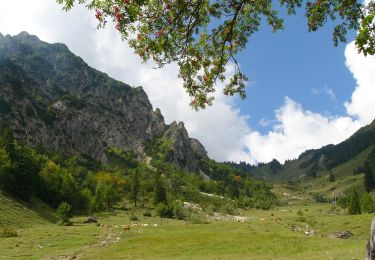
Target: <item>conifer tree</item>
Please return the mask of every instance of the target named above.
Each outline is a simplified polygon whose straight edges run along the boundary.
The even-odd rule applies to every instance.
[[[366,191],[369,192],[374,189],[375,185],[375,182],[372,168],[369,162],[367,160],[364,164],[363,169],[365,175],[364,178],[364,186]]]
[[[351,215],[361,214],[360,201],[359,196],[357,192],[358,191],[352,190],[352,192],[350,194],[349,205],[348,209],[348,213]]]
[[[131,199],[133,200],[135,208],[137,205],[137,203],[140,190],[140,175],[138,171],[134,172],[133,171],[131,178],[131,193],[130,191]]]
[[[367,213],[371,213],[375,212],[375,203],[371,196],[366,192],[361,197],[360,203],[362,212]]]
[[[157,205],[161,203],[167,204],[167,192],[165,187],[161,179],[161,176],[158,174],[156,177],[155,181],[154,190],[154,205]]]

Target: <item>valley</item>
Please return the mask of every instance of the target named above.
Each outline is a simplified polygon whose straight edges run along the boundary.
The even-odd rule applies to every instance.
[[[13,210],[12,218],[15,222],[6,224],[18,233],[17,237],[1,239],[0,248],[0,254],[3,259],[13,258],[26,259],[95,259],[99,258],[106,259],[363,259],[365,246],[369,235],[369,228],[373,215],[365,214],[348,217],[343,210],[326,203],[316,203],[301,196],[303,194],[280,187],[279,191],[286,195],[280,200],[291,203],[267,211],[263,210],[240,210],[240,216],[246,218],[244,223],[229,219],[217,220],[213,216],[207,224],[194,224],[189,222],[170,219],[161,219],[155,216],[147,217],[142,214],[147,210],[141,207],[134,209],[130,208],[125,210],[116,208],[112,211],[98,214],[98,223],[84,224],[85,217],[73,217],[73,226],[63,227],[50,222],[42,218],[34,216],[35,212],[26,213],[16,204],[8,205],[7,214]],[[347,239],[336,238],[335,232],[349,231],[354,235]],[[129,217],[133,214],[137,215],[140,221],[130,221]],[[304,220],[299,219],[298,211],[303,211]],[[130,230],[125,230],[123,226],[130,225]],[[3,195],[1,201],[1,207],[5,204]],[[33,215],[32,223],[26,220]],[[6,220],[2,219],[0,223],[4,224]],[[24,223],[21,228],[17,223]],[[1,210],[1,214],[6,213]]]
[[[0,35],[0,259],[290,259],[363,259],[375,208],[375,121],[359,130],[343,142],[304,152],[298,158],[281,163],[275,159],[270,162],[253,165],[243,162],[218,162],[210,158],[205,148],[199,140],[190,137],[183,122],[166,123],[159,108],[154,109],[142,87],[132,87],[90,67],[63,44],[49,44],[26,32],[14,36]]]

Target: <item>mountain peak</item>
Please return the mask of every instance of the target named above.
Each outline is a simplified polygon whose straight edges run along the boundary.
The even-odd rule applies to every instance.
[[[183,123],[173,122],[168,128],[159,108],[154,111],[146,93],[142,87],[133,87],[111,78],[107,75],[88,66],[81,58],[76,56],[61,44],[50,44],[39,40],[39,38],[26,32],[22,32],[14,37],[8,35],[1,43],[0,51],[5,60],[12,61],[8,63],[0,63],[0,79],[4,86],[0,90],[0,107],[5,107],[6,113],[0,110],[0,120],[6,120],[14,131],[18,138],[33,146],[37,145],[69,155],[85,155],[104,162],[108,160],[107,153],[109,148],[115,147],[125,151],[134,151],[141,159],[144,155],[144,146],[147,141],[163,136],[173,140],[173,161],[182,168],[198,172],[197,158],[194,154],[194,149],[204,155],[205,151],[197,141],[191,142]]]
[[[29,33],[25,31],[21,31],[18,35],[13,36],[12,38],[16,39],[22,42],[27,42],[35,44],[39,44],[43,42],[35,35],[29,34]]]
[[[17,35],[14,37],[23,38],[27,38],[31,37],[35,39],[36,37],[39,41],[39,38],[37,36],[29,34],[27,31],[22,31]]]

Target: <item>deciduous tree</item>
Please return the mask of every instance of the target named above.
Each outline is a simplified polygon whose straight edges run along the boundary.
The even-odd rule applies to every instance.
[[[160,67],[172,62],[177,62],[180,68],[179,75],[184,82],[183,86],[192,98],[191,105],[196,109],[205,107],[212,104],[213,98],[212,94],[215,90],[215,83],[226,79],[226,66],[230,61],[234,64],[235,68],[223,91],[225,95],[239,94],[243,99],[245,95],[245,84],[247,77],[241,72],[235,56],[245,48],[249,37],[257,31],[262,21],[266,21],[274,31],[283,30],[283,22],[273,4],[278,3],[286,9],[288,14],[295,14],[297,8],[301,8],[303,4],[306,10],[307,23],[309,31],[316,31],[329,20],[338,20],[333,32],[333,40],[335,45],[346,40],[346,35],[349,30],[357,30],[356,45],[359,52],[372,55],[375,53],[375,4],[373,0],[364,5],[362,1],[350,0],[315,0],[303,2],[302,0],[282,0],[276,1],[264,0],[136,0],[56,0],[67,10],[71,9],[76,3],[86,4],[89,9],[95,10],[99,28],[103,27],[111,20],[121,35],[144,61],[151,59]]]

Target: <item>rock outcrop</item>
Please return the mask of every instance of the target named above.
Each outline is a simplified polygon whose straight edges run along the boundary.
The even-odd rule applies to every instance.
[[[196,139],[190,139],[187,132],[182,123],[174,123],[169,126],[165,124],[164,119],[159,109],[154,110],[144,90],[140,87],[135,88],[115,80],[100,72],[88,66],[81,58],[76,56],[62,43],[50,44],[39,40],[36,36],[23,32],[14,37],[0,35],[0,118],[2,122],[6,122],[14,131],[16,138],[21,139],[30,145],[58,151],[71,155],[86,155],[103,162],[107,160],[105,151],[110,147],[117,147],[123,150],[133,150],[140,158],[144,154],[144,143],[156,137],[167,136],[173,140],[173,162],[185,169],[192,171],[198,171],[197,158],[206,154],[204,147]]]
[[[372,220],[370,234],[371,234],[368,242],[366,248],[366,255],[365,260],[375,260],[375,218]]]
[[[172,140],[172,146],[171,144],[172,153],[170,157],[170,162],[175,164],[179,166],[180,168],[197,172],[199,171],[199,165],[198,163],[200,158],[207,156],[207,152],[197,139],[189,138],[186,128],[184,126],[183,122],[178,122],[180,123],[173,122],[164,133],[163,137]]]

